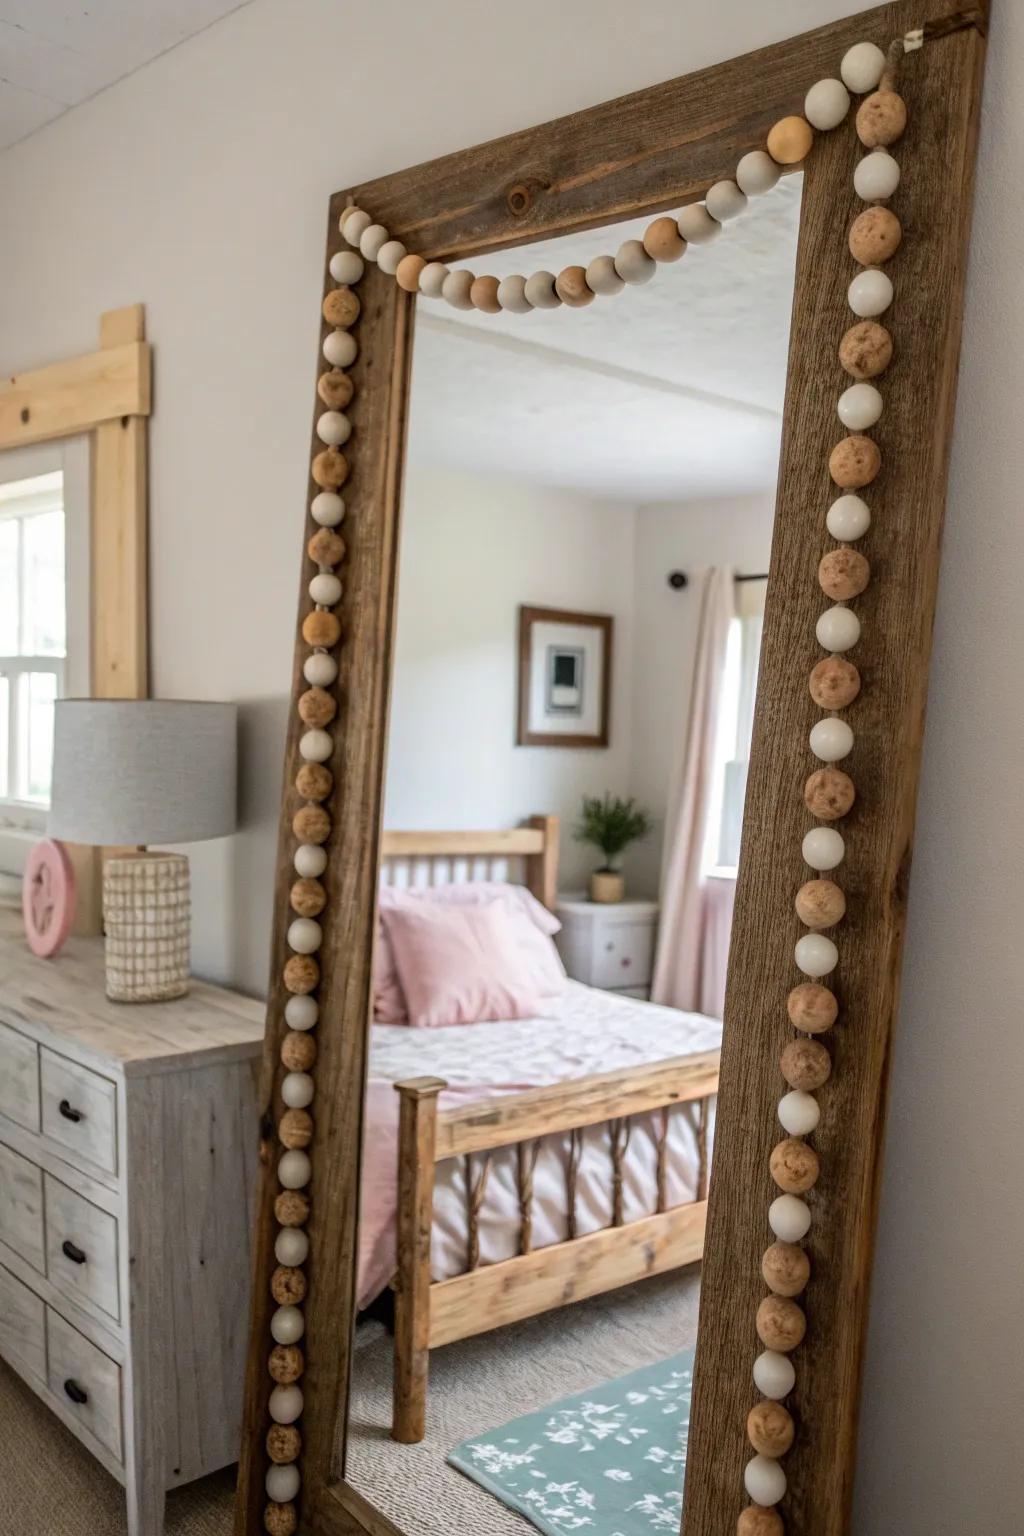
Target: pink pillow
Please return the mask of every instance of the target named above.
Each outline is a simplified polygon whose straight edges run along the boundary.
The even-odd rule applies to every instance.
[[[407,1005],[410,1026],[423,1028],[530,1017],[540,1012],[540,998],[526,978],[507,909],[499,901],[476,907],[412,901],[383,907],[383,926],[392,947],[397,974]]]

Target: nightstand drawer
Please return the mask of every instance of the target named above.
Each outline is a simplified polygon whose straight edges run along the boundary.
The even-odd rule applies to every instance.
[[[0,1240],[26,1261],[41,1274],[46,1274],[43,1208],[43,1176],[40,1169],[28,1160],[0,1143]]]
[[[119,1366],[51,1309],[46,1308],[46,1331],[48,1355],[48,1380],[50,1391],[70,1409],[76,1421],[120,1461],[122,1457],[121,1374]]]
[[[43,1047],[41,1053],[42,1125],[43,1133],[69,1150],[76,1163],[83,1161],[110,1173],[118,1172],[116,1110],[116,1089],[113,1082]]]
[[[43,1303],[31,1290],[0,1266],[0,1357],[6,1360],[16,1369],[27,1374],[42,1384],[46,1381],[45,1308]]]
[[[116,1219],[46,1173],[45,1178],[47,1275],[52,1284],[70,1300],[90,1302],[116,1321],[120,1315],[118,1277],[118,1236]]]
[[[592,984],[598,988],[639,987],[648,985],[651,979],[654,939],[654,928],[648,923],[602,923],[595,934],[593,961]]]
[[[18,1125],[37,1133],[40,1125],[39,1052],[35,1042],[0,1023],[0,1112]]]

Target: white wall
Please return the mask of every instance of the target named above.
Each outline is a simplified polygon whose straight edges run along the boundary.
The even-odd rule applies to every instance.
[[[630,766],[634,509],[513,482],[418,468],[413,463],[407,476],[401,545],[396,660],[391,715],[385,824],[394,828],[500,827],[513,825],[534,813],[556,813],[562,818],[561,889],[581,888],[598,856],[573,841],[571,834],[582,794],[627,793]],[[612,614],[614,625],[610,749],[521,748],[515,744],[518,606],[524,604]]]
[[[0,158],[0,365],[6,374],[93,346],[100,309],[145,299],[158,355],[152,453],[153,678],[158,692],[243,701],[246,833],[227,849],[212,846],[195,859],[197,965],[255,988],[264,982],[282,724],[297,573],[324,212],[329,191],[772,42],[861,7],[862,0],[725,0],[700,7],[662,0],[625,8],[616,0],[526,0],[482,12],[467,0],[339,5],[336,0],[259,0]],[[1019,574],[1024,565],[1020,404],[1024,394],[1024,92],[1024,7],[1005,0],[994,6],[960,398],[895,1074],[854,1527],[858,1536],[1000,1536],[1015,1529],[1024,1503],[1024,1460],[1010,1451],[1024,1380],[1024,1209],[1019,1190],[1024,1085],[1021,748]]]

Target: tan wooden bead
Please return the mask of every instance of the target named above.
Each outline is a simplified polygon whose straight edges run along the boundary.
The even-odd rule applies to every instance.
[[[349,467],[347,459],[337,448],[331,447],[320,452],[314,457],[311,468],[312,477],[316,484],[327,490],[337,490],[348,479]]]
[[[853,434],[840,441],[833,449],[829,458],[829,471],[835,483],[843,489],[858,489],[872,482],[877,475],[881,466],[881,456],[877,444],[871,439],[859,434]]]
[[[886,147],[898,141],[905,131],[907,120],[907,109],[904,100],[895,92],[883,89],[875,92],[865,98],[858,109],[855,120],[858,137],[867,148]]]
[[[563,303],[570,307],[584,307],[592,302],[595,296],[587,284],[585,267],[580,266],[570,266],[563,269],[558,275],[555,281],[555,291]]]
[[[838,1003],[833,993],[822,984],[808,981],[798,985],[791,990],[787,999],[787,1009],[789,1018],[794,1027],[807,1034],[823,1033],[832,1027],[838,1015]]]
[[[327,840],[331,830],[331,819],[327,811],[320,805],[311,804],[300,807],[293,817],[292,828],[295,836],[299,842],[321,844]]]
[[[498,313],[501,309],[497,295],[499,279],[491,275],[481,275],[474,278],[470,288],[470,301],[474,308],[485,313]]]
[[[740,1513],[737,1523],[737,1536],[784,1536],[784,1527],[782,1519],[776,1509],[757,1505],[750,1505]]]
[[[843,546],[825,553],[819,564],[818,577],[821,588],[833,601],[844,602],[859,596],[868,586],[870,579],[870,565],[865,556],[857,550]]]
[[[424,257],[410,252],[399,262],[395,275],[398,286],[405,292],[414,293],[419,291],[420,275],[427,264]]]
[[[295,1267],[278,1265],[272,1275],[270,1288],[273,1299],[280,1305],[298,1305],[304,1300],[307,1293],[307,1284],[306,1277],[302,1269]]]
[[[818,1040],[799,1038],[789,1042],[782,1053],[780,1063],[783,1077],[791,1088],[813,1093],[827,1082],[831,1074],[831,1059],[826,1047]]]
[[[296,775],[295,787],[300,796],[311,801],[322,801],[330,795],[333,787],[333,776],[330,770],[322,763],[303,762]]]
[[[315,685],[304,692],[299,698],[297,708],[300,717],[306,725],[316,728],[325,726],[334,719],[337,712],[337,703],[334,697],[326,690]]]
[[[795,910],[801,922],[810,929],[816,931],[828,929],[843,919],[846,908],[845,895],[839,886],[827,879],[815,879],[805,883],[798,892],[795,899]],[[308,915],[317,915],[313,912]]]
[[[756,1314],[756,1328],[759,1337],[766,1348],[782,1353],[788,1353],[797,1348],[802,1341],[806,1331],[806,1318],[800,1306],[791,1299],[770,1294],[761,1301]]]
[[[885,371],[891,361],[893,350],[892,337],[885,327],[875,320],[861,320],[845,333],[839,346],[839,360],[845,371],[857,381],[866,381],[877,377]]]
[[[310,1203],[308,1196],[298,1190],[284,1190],[276,1197],[274,1205],[275,1218],[282,1227],[303,1227],[309,1219]]]
[[[293,955],[286,962],[283,972],[284,985],[288,991],[296,995],[304,995],[313,991],[319,980],[319,966],[313,957],[308,955]]]
[[[281,1062],[288,1071],[308,1071],[316,1061],[317,1049],[315,1039],[307,1032],[291,1031],[284,1036],[280,1050]],[[312,957],[302,956],[294,958],[308,960]]]
[[[642,244],[648,256],[660,263],[673,262],[681,258],[686,249],[687,241],[680,235],[677,220],[671,217],[666,216],[657,219],[649,225],[643,236]]]
[[[319,376],[317,391],[320,398],[329,408],[343,412],[351,402],[354,392],[354,385],[349,375],[340,369],[334,368]]]
[[[312,535],[307,544],[307,555],[312,562],[320,566],[335,566],[341,563],[346,553],[345,540],[332,529],[324,527],[319,529]]]
[[[307,1148],[312,1140],[313,1128],[312,1118],[307,1110],[291,1108],[286,1110],[281,1117],[278,1128],[278,1138],[283,1146],[293,1150]]]
[[[773,1150],[770,1157],[770,1171],[777,1186],[786,1193],[801,1194],[814,1187],[820,1174],[820,1164],[816,1152],[798,1137],[789,1137],[780,1142]]]
[[[277,1345],[272,1349],[268,1362],[268,1371],[274,1381],[281,1384],[290,1384],[300,1379],[304,1371],[304,1358],[302,1350],[296,1345]]]
[[[326,894],[323,887],[318,880],[311,878],[300,878],[292,885],[290,893],[290,905],[301,916],[315,918],[322,912],[326,904]]]
[[[299,1457],[302,1445],[301,1434],[295,1425],[286,1425],[274,1424],[269,1429],[266,1439],[266,1449],[270,1460],[276,1464],[285,1464],[293,1462]]]
[[[902,238],[902,227],[895,213],[883,206],[872,206],[860,213],[854,221],[849,234],[849,249],[855,260],[863,266],[880,266],[893,256],[899,248]]]
[[[856,792],[852,779],[842,770],[830,766],[816,771],[810,775],[805,784],[804,797],[808,809],[818,820],[835,821],[846,815],[854,803]]]
[[[330,291],[323,300],[322,310],[324,319],[332,327],[338,329],[348,329],[356,322],[360,312],[360,300],[351,288],[343,286]]]
[[[748,1438],[756,1453],[767,1457],[779,1458],[791,1448],[795,1434],[794,1421],[786,1408],[778,1401],[764,1400],[754,1405],[748,1414],[747,1425]]]
[[[809,678],[809,690],[814,701],[824,710],[840,710],[852,703],[860,693],[861,681],[859,671],[853,663],[840,656],[831,656],[825,658],[814,667]]]
[[[325,610],[312,610],[302,622],[302,636],[310,646],[330,649],[337,644],[341,634],[341,621],[335,613]]]
[[[797,114],[777,121],[769,132],[766,145],[769,156],[779,164],[786,165],[798,163],[806,157],[813,143],[813,131],[807,120]]]
[[[297,1508],[293,1502],[283,1503],[271,1502],[266,1505],[263,1518],[264,1528],[268,1536],[294,1536],[298,1528]]]
[[[774,1294],[791,1298],[802,1293],[809,1281],[810,1275],[810,1259],[805,1250],[796,1244],[777,1241],[765,1251],[761,1267],[764,1280]]]

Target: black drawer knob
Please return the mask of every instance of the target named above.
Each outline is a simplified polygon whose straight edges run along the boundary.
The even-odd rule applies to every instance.
[[[62,1251],[67,1258],[76,1264],[83,1264],[87,1261],[85,1252],[70,1240],[65,1240],[62,1244]]]
[[[59,1111],[62,1117],[74,1123],[80,1122],[83,1117],[82,1112],[72,1107],[67,1099],[62,1099],[59,1104]]]
[[[85,1405],[88,1401],[88,1393],[73,1379],[70,1378],[64,1381],[64,1388],[65,1392],[70,1399],[78,1405]]]

